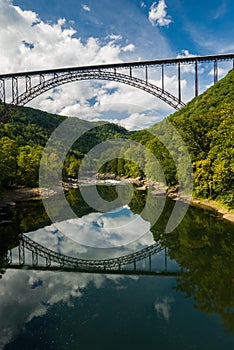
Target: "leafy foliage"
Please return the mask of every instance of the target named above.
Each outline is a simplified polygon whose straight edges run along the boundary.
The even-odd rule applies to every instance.
[[[233,99],[234,93],[234,70],[232,69],[227,76],[210,88],[204,93],[191,101],[180,111],[168,118],[181,134],[189,150],[193,162],[194,172],[194,195],[203,198],[217,199],[231,208],[234,208],[234,110],[234,103]]]

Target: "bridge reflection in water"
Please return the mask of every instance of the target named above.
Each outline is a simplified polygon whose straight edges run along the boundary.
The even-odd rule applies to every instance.
[[[58,271],[74,272],[95,273],[134,275],[144,275],[167,276],[175,277],[180,275],[182,271],[177,264],[169,264],[170,260],[167,253],[167,249],[160,244],[163,243],[159,241],[143,249],[130,254],[121,256],[116,258],[105,259],[99,260],[81,259],[61,254],[43,246],[23,234],[19,235],[19,246],[10,250],[6,253],[2,261],[3,262],[2,267],[6,269],[20,269]],[[160,254],[160,263],[156,264],[153,258]]]

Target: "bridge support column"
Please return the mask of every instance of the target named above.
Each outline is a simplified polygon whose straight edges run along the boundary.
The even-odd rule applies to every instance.
[[[20,240],[18,248],[19,258],[19,265],[24,265],[25,263],[25,256],[24,243],[25,242],[21,241]]]
[[[59,75],[56,73],[54,73],[54,79],[53,77],[54,81],[54,87],[58,86],[57,85],[57,83]]]
[[[12,98],[13,104],[18,104],[18,78],[14,77],[12,77]]]
[[[37,251],[32,251],[32,264],[33,266],[37,266],[38,264],[38,256]]]
[[[26,76],[25,79],[26,87],[26,91],[27,93],[30,89],[31,91],[31,77],[30,76]]]
[[[6,96],[5,85],[5,81],[4,79],[0,79],[0,101],[4,103],[5,105],[6,101]]]
[[[195,64],[195,95],[197,98],[198,94],[198,62],[196,59]]]
[[[149,269],[151,272],[152,268],[152,263],[151,258],[151,254],[149,254]]]
[[[161,73],[162,88],[161,86],[162,90],[163,92],[165,87],[164,82],[164,65],[162,63],[161,69],[162,67]]]
[[[180,62],[178,62],[178,97],[180,103],[181,101],[181,71]]]
[[[44,74],[40,74],[39,78],[39,82],[42,87],[44,86],[45,82],[45,75]]]
[[[148,66],[145,66],[145,76],[146,84],[148,84]]]
[[[218,63],[216,58],[214,61],[214,82],[215,84],[218,80]]]
[[[49,256],[47,257],[46,258],[46,267],[50,267],[51,265],[51,260]]]

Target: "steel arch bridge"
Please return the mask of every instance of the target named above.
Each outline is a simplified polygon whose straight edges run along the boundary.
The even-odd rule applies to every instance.
[[[222,55],[202,56],[146,61],[97,65],[93,66],[88,66],[64,68],[48,70],[25,72],[0,75],[0,99],[5,105],[6,103],[17,106],[23,106],[38,96],[49,90],[71,82],[89,80],[94,80],[115,81],[129,85],[147,92],[160,99],[172,107],[177,110],[186,105],[182,100],[181,77],[181,66],[190,64],[194,65],[194,81],[195,83],[194,96],[199,95],[199,63],[214,63],[214,69],[213,73],[215,84],[218,80],[218,62],[225,61],[232,61],[234,67],[234,54],[224,54]],[[165,70],[166,66],[177,66],[177,97],[167,91],[165,84]],[[161,86],[157,86],[150,82],[150,69],[158,66],[161,71]],[[144,78],[134,77],[134,69],[140,69]]]
[[[24,105],[43,93],[61,85],[77,81],[92,80],[101,80],[114,81],[126,84],[142,90],[147,92],[169,104],[172,108],[178,109],[185,105],[184,103],[174,96],[161,88],[154,85],[141,79],[123,74],[115,72],[115,73],[107,71],[95,70],[89,70],[91,71],[86,71],[66,72],[61,74],[57,74],[52,77],[47,79],[30,88],[20,95],[16,95],[15,99],[14,99],[11,104]]]
[[[4,263],[1,268],[6,269],[10,268],[17,269],[29,269],[55,271],[67,271],[92,273],[123,274],[149,275],[172,276],[179,276],[182,271],[169,271],[167,267],[167,250],[160,244],[163,243],[159,241],[139,251],[126,255],[114,258],[99,260],[82,259],[68,256],[62,254],[45,247],[34,241],[22,233],[19,237],[19,242],[18,249],[14,248],[10,250],[5,254]],[[163,251],[164,251],[164,268],[161,270],[156,270],[152,268],[151,257]],[[137,262],[145,259],[148,261],[148,268],[143,270],[137,267]],[[44,258],[44,264],[39,260],[39,258]]]
[[[160,243],[161,242],[156,242],[156,243],[136,252],[116,258],[105,259],[101,260],[81,259],[64,255],[56,252],[50,249],[43,246],[29,238],[28,236],[21,234],[19,237],[19,263],[24,264],[25,262],[25,254],[24,252],[25,248],[32,252],[32,261],[34,265],[38,265],[38,256],[45,258],[47,267],[50,266],[52,262],[58,264],[63,267],[65,266],[74,268],[89,269],[101,269],[104,271],[107,269],[114,269],[119,268],[120,270],[122,266],[130,264],[135,264],[136,262],[158,253],[164,249]]]

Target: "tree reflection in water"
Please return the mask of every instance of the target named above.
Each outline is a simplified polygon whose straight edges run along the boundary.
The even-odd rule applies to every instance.
[[[173,233],[164,236],[164,244],[168,247],[168,251],[170,258],[175,259],[180,266],[187,270],[181,274],[177,282],[176,290],[184,293],[186,298],[193,298],[195,302],[194,307],[208,314],[217,313],[221,317],[223,325],[228,333],[234,333],[234,272],[233,268],[234,264],[234,225],[224,220],[217,220],[211,213],[202,212],[202,210],[194,207],[191,207],[183,221]]]

